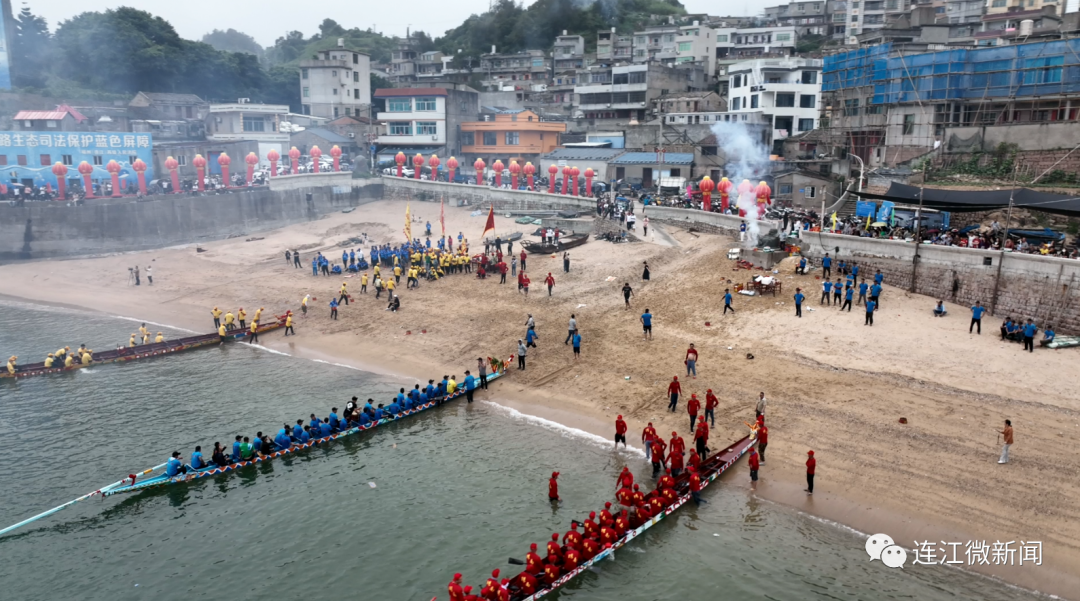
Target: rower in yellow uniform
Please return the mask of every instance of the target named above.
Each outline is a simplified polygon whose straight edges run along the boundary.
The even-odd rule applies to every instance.
[[[66,360],[68,355],[68,351],[70,351],[70,347],[65,347],[56,351],[55,355],[57,359],[62,361]]]
[[[164,342],[163,332],[158,332],[156,337],[155,339],[155,343],[160,343]]]
[[[13,356],[8,359],[7,365],[7,369],[8,373],[14,375],[17,370],[17,356]]]
[[[237,318],[239,322],[239,327],[242,329],[246,328],[246,317],[247,315],[241,306],[238,311]]]
[[[255,312],[253,319],[253,323],[257,322],[261,320],[261,314],[265,308],[261,307]]]
[[[150,336],[149,330],[143,334],[142,340],[142,344],[148,344]]]
[[[139,331],[140,335],[143,337],[144,343],[145,343],[147,336],[148,338],[148,333],[149,333],[145,323],[144,323],[140,326]]]
[[[234,321],[235,317],[231,311],[230,311],[225,314],[225,325],[226,329],[230,331],[235,328]]]
[[[47,356],[46,360],[44,362],[44,367],[48,368],[52,367],[55,359],[54,358],[54,354],[50,352]]]
[[[380,274],[380,267],[376,264],[373,269],[373,271],[374,277],[378,277]]]
[[[69,354],[65,356],[64,363],[65,368],[71,368],[74,364],[74,357]]]
[[[347,306],[349,303],[349,299],[347,291],[347,283],[343,281],[339,291],[339,304],[343,301]]]
[[[80,360],[83,365],[90,365],[93,359],[92,356],[92,349],[85,349],[80,357]]]
[[[212,314],[214,319],[214,323],[215,327],[221,326],[220,319],[223,312],[217,307],[213,307]]]
[[[223,344],[226,340],[227,330],[224,324],[218,326],[218,331],[220,339],[220,343]]]
[[[254,344],[258,339],[258,320],[253,320],[250,327],[248,340],[250,344]]]
[[[137,346],[136,338],[136,334],[132,333],[129,342],[129,347],[133,347]]]
[[[391,299],[393,298],[393,292],[395,288],[395,280],[388,278],[384,284],[389,294],[388,298]]]
[[[393,269],[395,279],[397,283],[400,283],[400,279],[402,272],[402,270],[400,266],[395,265],[394,270]]]
[[[290,310],[286,315],[285,326],[285,337],[291,334],[295,335],[295,331],[293,329],[293,320],[292,315]]]
[[[366,289],[368,282],[368,275],[366,272],[361,275],[361,288],[360,293],[366,293]]]

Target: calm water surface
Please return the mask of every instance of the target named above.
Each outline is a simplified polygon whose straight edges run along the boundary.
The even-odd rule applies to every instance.
[[[445,584],[456,570],[478,589],[492,567],[516,574],[507,557],[523,557],[530,542],[541,543],[609,498],[616,473],[628,462],[642,477],[649,472],[642,457],[614,452],[588,437],[536,423],[491,403],[455,404],[297,456],[185,485],[83,503],[0,539],[0,596],[22,601],[67,599],[162,600],[278,598],[428,600],[446,597]],[[97,367],[52,377],[0,383],[0,528],[165,460],[174,449],[188,457],[197,443],[208,456],[214,442],[267,429],[313,412],[322,415],[354,395],[384,399],[408,383],[345,368],[288,357],[238,343],[148,361]],[[722,482],[706,491],[707,505],[686,508],[552,598],[624,601],[631,599],[1035,599],[1036,595],[945,567],[895,570],[867,561],[861,537],[752,497]],[[0,303],[0,353],[17,354],[27,364],[60,347],[83,342],[100,351],[125,340],[139,323],[72,311]],[[558,468],[563,505],[555,512],[546,500],[546,476]],[[154,326],[172,338],[185,333]]]

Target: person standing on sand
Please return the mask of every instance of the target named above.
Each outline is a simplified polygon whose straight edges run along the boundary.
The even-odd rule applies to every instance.
[[[756,483],[758,480],[758,473],[760,465],[759,462],[759,457],[757,452],[752,446],[749,455],[749,465],[752,489],[756,488]]]
[[[221,321],[222,311],[218,307],[214,307],[212,312],[214,323],[215,328],[221,326]]]
[[[652,314],[650,313],[647,307],[639,319],[643,326],[643,340],[652,340]]]
[[[615,448],[617,448],[618,443],[621,442],[624,444],[624,448],[626,448],[626,434],[628,427],[622,415],[618,415],[615,424]]]
[[[725,303],[724,307],[723,316],[730,310],[734,315],[735,311],[731,306],[732,298],[733,298],[730,292],[730,289],[725,289],[724,302]]]
[[[564,252],[563,259],[564,273],[569,273],[570,269],[570,257],[568,252]]]
[[[801,318],[802,316],[802,303],[805,298],[801,291],[801,288],[797,288],[794,297],[796,312],[796,317]]]
[[[573,352],[575,361],[580,359],[581,337],[581,332],[576,329],[574,335],[573,333],[572,344]]]
[[[876,308],[876,302],[873,300],[868,300],[865,306],[866,311],[866,315],[864,325],[873,326],[873,314]]]
[[[140,285],[140,270],[137,264],[134,270],[135,281],[135,285],[138,286]]]
[[[521,270],[524,271],[526,270],[527,255],[524,249],[520,253],[520,260]]]
[[[518,370],[525,370],[525,362],[527,350],[525,344],[520,338],[518,341]]]
[[[647,261],[643,261],[644,266],[642,278],[643,281],[650,281],[650,270]]]
[[[286,315],[285,328],[285,337],[291,334],[295,336],[295,331],[294,331],[291,311],[287,311]]]
[[[575,314],[572,314],[569,320],[568,325],[568,336],[564,341],[564,345],[568,344],[572,339],[578,328],[577,327],[576,317]]]
[[[691,396],[687,404],[687,408],[690,421],[690,431],[693,431],[700,407],[700,402],[697,398],[695,393],[691,395]]]
[[[755,409],[755,417],[760,418],[764,416],[767,404],[767,400],[763,391],[759,393],[759,398],[757,401]]]
[[[479,387],[484,390],[488,390],[487,369],[487,365],[483,358],[478,358],[477,361],[478,361]]]
[[[687,376],[692,376],[696,380],[696,362],[698,358],[698,354],[693,343],[691,343],[686,353],[684,360],[687,370]]]
[[[758,439],[758,451],[760,455],[761,464],[765,462],[765,452],[768,442],[768,428],[762,423],[758,428],[757,441]]]
[[[301,268],[300,258],[300,254],[298,249],[293,249],[293,260],[294,268]]]
[[[824,277],[822,284],[822,295],[818,305],[822,305],[828,303],[831,305],[831,296],[830,294],[832,286],[832,282],[828,279]]]
[[[148,285],[153,285],[152,267],[151,266],[147,266],[146,271],[146,276],[148,281]]]
[[[977,301],[975,305],[971,307],[972,317],[969,327],[969,335],[973,328],[977,327],[978,334],[981,335],[981,319],[986,309],[981,305],[981,301]]]
[[[673,380],[668,387],[668,393],[670,398],[670,402],[668,407],[669,411],[674,413],[676,411],[678,398],[681,391],[681,387],[677,376],[673,376]]]
[[[651,421],[647,425],[643,430],[641,439],[645,450],[646,460],[651,462],[651,457],[652,443],[657,437],[656,431]]]
[[[286,264],[288,265],[292,263],[292,254],[290,249],[285,250],[285,256]]]
[[[336,298],[332,298],[329,305],[331,310],[330,316],[332,320],[337,320],[338,316],[338,307],[339,305]]]
[[[808,458],[806,462],[806,472],[807,488],[805,492],[811,495],[813,494],[815,472],[816,470],[816,461],[813,450],[808,450]]]
[[[644,218],[643,216],[643,237],[647,237],[648,233],[649,221],[649,219],[646,215]]]
[[[713,393],[712,389],[707,389],[706,393],[705,410],[703,418],[703,421],[710,420],[713,427],[715,427],[715,409],[718,405],[718,399]]]
[[[624,298],[624,306],[625,310],[630,310],[630,299],[633,295],[633,291],[632,288],[628,282],[625,282],[622,291]]]
[[[822,277],[825,280],[829,280],[831,276],[832,259],[829,254],[830,253],[826,253],[822,261],[822,268],[823,272]]]
[[[998,462],[1000,464],[1005,464],[1009,462],[1009,451],[1014,441],[1013,432],[1013,428],[1011,424],[1011,420],[1006,419],[1004,429],[998,433],[1003,436],[1004,442],[1001,455]]]
[[[552,291],[555,281],[551,272],[550,271],[545,279],[545,284],[549,292],[549,296],[552,296]]]

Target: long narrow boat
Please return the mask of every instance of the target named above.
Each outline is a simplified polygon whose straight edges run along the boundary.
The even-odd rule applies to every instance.
[[[0,371],[0,378],[21,378],[68,372],[84,368],[105,364],[145,359],[220,343],[220,336],[216,333],[180,338],[166,342],[146,344],[103,351],[94,353],[93,361],[89,364],[76,363],[67,368],[61,363],[53,367],[45,367],[44,362],[20,366],[13,375],[6,371]],[[276,321],[262,325],[257,329],[260,334],[283,327],[285,318],[282,316]],[[226,340],[242,340],[248,336],[248,329],[235,329],[226,334]]]
[[[588,569],[613,553],[676,511],[691,500],[693,495],[689,492],[688,475],[685,471],[676,481],[676,489],[681,495],[661,513],[634,529],[630,530],[609,549],[605,549],[573,570],[563,575],[551,584],[539,584],[537,590],[531,595],[511,594],[511,601],[535,601],[551,594]],[[711,456],[701,463],[699,475],[701,479],[702,490],[721,475],[756,443],[756,435],[752,433]],[[436,601],[437,597],[431,600]]]
[[[287,449],[255,457],[251,460],[238,462],[221,467],[214,465],[197,470],[188,467],[188,473],[175,476],[160,475],[139,481],[135,475],[130,476],[127,483],[102,492],[103,497],[140,491],[157,487],[187,483],[192,481],[233,471],[252,465],[295,454],[305,450],[373,429],[379,426],[391,423],[430,409],[465,395],[463,386],[441,402],[432,401],[420,406],[360,427],[353,427],[320,439],[316,439],[304,444],[296,444]],[[488,376],[488,383],[506,374],[505,370],[501,372],[495,372]]]

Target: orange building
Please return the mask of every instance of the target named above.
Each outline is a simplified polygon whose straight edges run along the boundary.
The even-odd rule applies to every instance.
[[[561,134],[566,132],[567,127],[565,123],[546,121],[541,121],[538,115],[528,110],[499,109],[486,116],[488,120],[461,123],[461,135],[462,153],[470,164],[477,158],[482,158],[489,166],[497,159],[509,165],[510,160],[515,160],[522,166],[529,160],[538,166],[538,157],[559,147]]]

